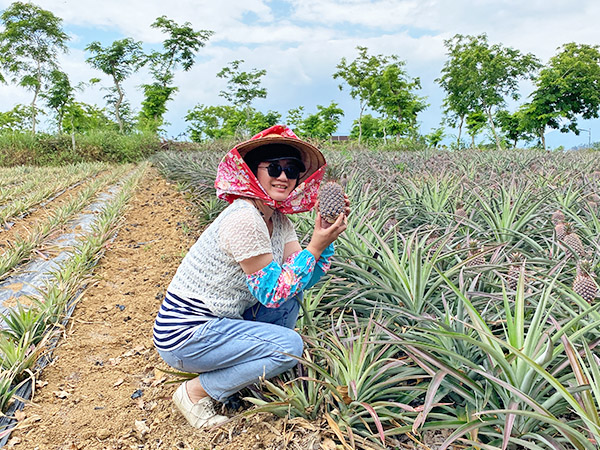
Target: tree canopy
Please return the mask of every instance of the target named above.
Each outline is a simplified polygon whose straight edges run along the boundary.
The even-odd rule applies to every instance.
[[[28,90],[33,91],[33,98],[31,104],[31,119],[32,133],[36,132],[37,99],[39,95],[46,87],[53,70],[58,69],[57,57],[59,53],[67,52],[66,42],[70,39],[62,28],[62,20],[50,12],[30,3],[14,2],[0,15],[0,20],[4,27],[0,35],[0,67],[13,81]],[[0,81],[5,81],[5,77],[0,74]]]
[[[495,110],[505,106],[507,97],[517,100],[519,98],[518,83],[521,79],[532,77],[534,72],[540,67],[540,61],[532,54],[523,54],[518,50],[498,44],[489,45],[486,33],[476,36],[465,36],[458,34],[444,42],[447,49],[448,58],[442,70],[442,75],[437,81],[446,92],[447,96],[444,102],[446,109],[457,116],[461,125],[466,115],[477,110],[483,111],[486,115],[498,148],[502,147],[500,138],[496,130],[493,118]]]

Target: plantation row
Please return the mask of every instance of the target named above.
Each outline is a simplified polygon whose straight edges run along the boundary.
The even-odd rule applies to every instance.
[[[22,167],[0,171],[0,185],[24,187],[20,200],[11,195],[6,196],[7,205],[18,203],[24,205],[20,211],[22,217],[41,207],[41,200],[55,198],[66,190],[74,190],[58,207],[51,202],[47,205],[49,212],[21,235],[16,235],[0,255],[0,289],[9,289],[22,275],[35,270],[24,264],[30,261],[34,264],[41,254],[49,273],[38,274],[43,284],[35,287],[36,295],[25,295],[9,299],[11,304],[2,306],[0,337],[0,408],[4,413],[9,408],[19,407],[12,401],[15,393],[26,397],[31,388],[36,372],[48,361],[39,359],[51,349],[62,327],[75,305],[78,296],[87,282],[90,272],[103,253],[106,243],[113,237],[126,206],[147,166],[143,164],[136,168],[132,166],[111,166],[104,164],[82,164],[68,167],[39,169]],[[8,437],[12,426],[11,417],[4,417],[0,431],[0,439]],[[39,201],[22,202],[23,198],[35,198]],[[80,229],[73,238],[74,228]],[[59,238],[66,234],[65,243]]]
[[[297,371],[264,383],[262,393],[245,392],[259,410],[286,416],[325,420],[346,448],[395,448],[410,435],[414,439],[443,436],[440,450],[458,444],[461,448],[596,449],[600,440],[600,361],[596,347],[600,340],[600,313],[596,302],[598,287],[595,278],[600,251],[600,160],[595,152],[550,153],[541,151],[467,151],[459,153],[429,151],[416,153],[326,152],[330,177],[344,184],[353,206],[348,229],[337,243],[335,261],[327,278],[307,293],[298,325],[306,341],[305,352]],[[213,180],[219,157],[214,152],[162,153],[154,161],[164,175],[177,183],[197,206],[203,222],[208,223],[227,205],[214,198]],[[312,230],[312,214],[292,216],[301,239],[307,241]]]

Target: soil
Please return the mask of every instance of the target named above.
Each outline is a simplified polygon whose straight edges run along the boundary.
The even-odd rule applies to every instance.
[[[111,242],[94,272],[92,280],[80,298],[68,324],[62,332],[58,346],[51,352],[52,362],[37,376],[34,396],[16,416],[19,422],[5,447],[25,450],[130,449],[146,450],[155,449],[321,449],[330,450],[343,447],[334,445],[333,434],[324,422],[310,423],[302,419],[280,419],[268,414],[242,415],[243,411],[224,410],[232,419],[218,429],[200,430],[192,428],[172,405],[171,396],[177,386],[175,376],[163,372],[170,369],[159,357],[152,344],[152,325],[166,288],[184,255],[200,234],[191,206],[176,189],[151,168],[145,174],[125,216],[116,238]],[[398,443],[397,448],[431,448],[416,446],[407,439],[408,443]],[[30,227],[34,216],[27,220]]]

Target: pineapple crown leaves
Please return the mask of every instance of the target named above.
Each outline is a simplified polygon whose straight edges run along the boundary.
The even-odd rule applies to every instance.
[[[588,276],[595,277],[596,275],[595,270],[597,265],[595,265],[591,259],[585,258],[583,258],[578,261],[577,266],[577,273],[584,273],[588,275]]]
[[[512,252],[509,257],[509,261],[513,264],[517,264],[523,262],[524,262],[525,259],[522,253],[518,252]]]

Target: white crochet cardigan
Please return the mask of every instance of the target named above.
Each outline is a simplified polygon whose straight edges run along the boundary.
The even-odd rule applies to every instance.
[[[282,265],[285,244],[297,240],[297,236],[290,220],[282,213],[275,211],[272,217],[273,223],[273,232],[270,238],[266,223],[257,208],[243,199],[237,199],[225,209],[203,233],[184,258],[168,288],[169,292],[185,299],[199,299],[218,317],[241,318],[244,311],[257,302],[250,292],[246,284],[246,276],[238,262],[261,254],[272,253],[274,261]]]

